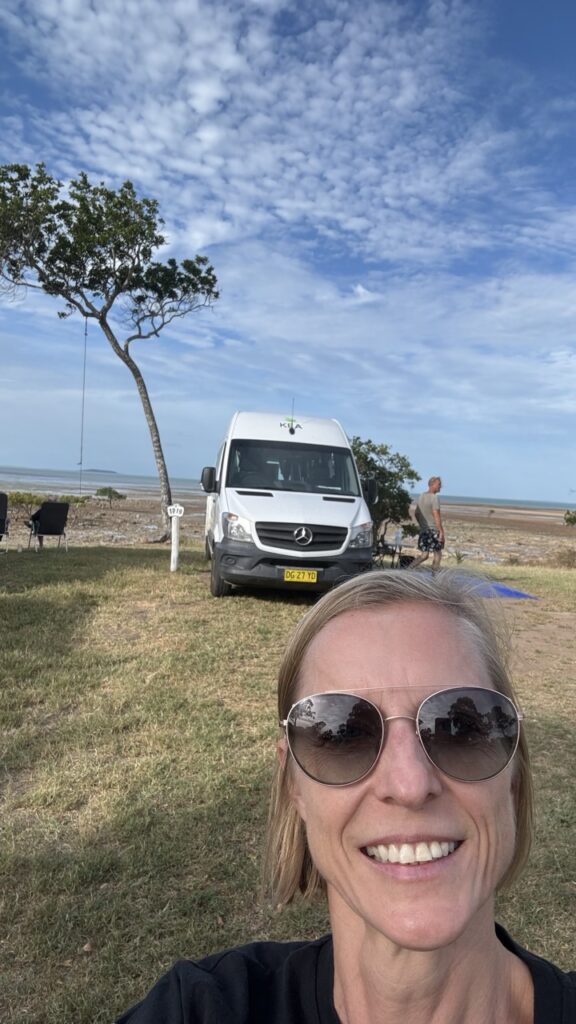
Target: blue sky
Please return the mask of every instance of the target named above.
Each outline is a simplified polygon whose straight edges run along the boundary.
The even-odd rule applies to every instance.
[[[576,414],[576,5],[570,0],[400,0],[318,0],[314,5],[273,0],[3,0],[0,16],[0,163],[44,161],[52,174],[64,180],[82,170],[115,186],[129,177],[141,194],[158,198],[166,224],[167,256],[209,255],[218,275],[222,297],[213,310],[198,312],[135,351],[150,389],[171,474],[194,477],[213,457],[231,414],[240,408],[313,415],[336,416],[349,433],[384,443],[408,456],[423,478],[441,473],[446,493],[574,502]],[[58,301],[31,291],[16,301],[0,301],[0,464],[75,469],[79,456],[83,334],[82,319],[57,320]],[[84,466],[154,474],[149,437],[131,377],[94,326],[89,325]]]

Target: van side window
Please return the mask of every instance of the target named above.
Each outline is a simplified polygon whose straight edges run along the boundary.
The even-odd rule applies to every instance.
[[[231,449],[228,465],[227,482],[228,486],[238,486],[241,482],[242,475],[241,460],[241,449],[237,444],[233,443]]]
[[[225,449],[225,443],[223,443],[220,448],[218,454],[216,464],[216,488],[219,492],[220,488],[220,482],[222,475],[223,461]]]

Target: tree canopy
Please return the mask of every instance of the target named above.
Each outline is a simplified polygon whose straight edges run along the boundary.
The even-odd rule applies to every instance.
[[[47,173],[41,162],[34,171],[26,165],[11,164],[0,167],[0,273],[7,287],[36,287],[65,300],[64,317],[77,310],[86,316],[105,317],[120,297],[124,315],[133,328],[133,335],[124,341],[125,346],[135,338],[146,338],[157,334],[167,323],[217,299],[216,275],[207,258],[202,256],[183,260],[180,266],[173,258],[164,263],[152,261],[154,252],[165,244],[156,199],[139,199],[132,183],[126,180],[116,191],[101,183],[93,185],[83,171],[65,187]]]
[[[93,185],[83,171],[66,185],[49,175],[41,162],[34,169],[22,164],[0,165],[0,281],[7,292],[32,287],[63,300],[64,306],[57,315],[66,317],[75,312],[96,320],[116,355],[123,361],[134,377],[149,428],[160,482],[164,519],[171,500],[170,486],[158,429],[145,382],[131,351],[131,342],[156,337],[169,323],[213,302],[219,297],[215,272],[207,257],[199,255],[179,262],[172,258],[160,263],[153,254],[166,243],[156,199],[138,198],[133,184],[128,180],[115,190],[101,182]],[[123,327],[121,339],[111,322],[112,312]]]
[[[401,523],[408,520],[411,496],[405,485],[420,480],[419,474],[414,470],[407,457],[392,451],[386,444],[377,444],[369,439],[364,441],[355,435],[351,440],[352,449],[361,477],[374,477],[378,486],[378,500],[371,508],[376,537],[383,525],[390,523]]]

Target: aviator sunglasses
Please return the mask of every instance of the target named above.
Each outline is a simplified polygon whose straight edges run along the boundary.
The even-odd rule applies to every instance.
[[[478,687],[455,687],[432,693],[421,702],[414,717],[401,715],[384,717],[379,707],[358,693],[336,691],[310,695],[296,702],[280,725],[285,728],[288,747],[295,761],[307,776],[323,785],[344,786],[359,782],[373,770],[385,743],[386,723],[398,718],[415,722],[418,739],[429,761],[445,775],[462,782],[479,782],[495,777],[507,767],[516,752],[522,715],[508,697],[494,690]]]

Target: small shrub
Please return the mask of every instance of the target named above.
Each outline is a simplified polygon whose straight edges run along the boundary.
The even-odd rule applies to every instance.
[[[461,564],[464,561],[465,555],[461,550],[455,550],[454,555],[457,564]]]
[[[506,564],[513,566],[517,566],[522,564],[521,559],[518,555],[510,554],[506,560]]]
[[[564,517],[565,524],[571,526],[576,526],[576,510],[566,510]]]
[[[8,496],[8,501],[10,512],[14,512],[16,521],[22,518],[29,518],[32,514],[34,510],[38,508],[43,501],[47,500],[47,496],[43,494],[38,494],[31,492],[11,491]]]
[[[46,499],[45,495],[38,494],[30,492],[11,491],[13,492],[9,492],[9,502],[12,507],[17,507],[37,505]]]
[[[112,487],[100,487],[96,492],[96,497],[102,497],[107,499],[111,508],[113,501],[125,500],[126,496],[125,494],[121,494]]]

